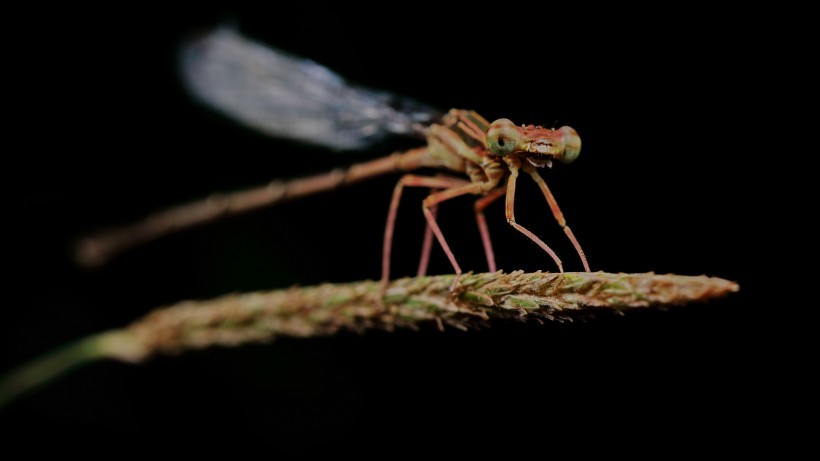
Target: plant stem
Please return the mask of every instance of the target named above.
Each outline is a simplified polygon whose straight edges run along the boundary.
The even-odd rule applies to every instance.
[[[518,271],[507,274],[501,272],[464,275],[455,293],[449,291],[454,275],[407,278],[392,281],[382,299],[380,282],[368,281],[229,295],[206,301],[186,301],[156,310],[123,329],[96,334],[59,349],[13,371],[0,380],[0,407],[26,391],[33,389],[82,364],[103,358],[138,364],[156,354],[171,354],[213,346],[234,346],[255,342],[269,342],[279,336],[308,337],[331,335],[341,330],[362,331],[369,329],[419,328],[425,325],[448,326],[465,330],[503,319],[560,321],[587,318],[599,314],[704,301],[738,291],[739,286],[733,282],[715,277],[643,274],[577,273],[525,273]]]
[[[100,333],[70,343],[46,354],[22,366],[0,379],[0,408],[21,394],[38,387],[58,377],[83,364],[110,356],[108,349],[104,344],[112,333]]]

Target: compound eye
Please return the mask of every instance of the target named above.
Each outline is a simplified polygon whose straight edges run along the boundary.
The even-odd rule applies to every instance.
[[[558,159],[563,163],[570,163],[576,160],[580,154],[581,148],[581,140],[576,130],[568,126],[564,126],[560,128],[562,135],[563,155]]]
[[[495,155],[502,156],[510,154],[514,152],[518,149],[520,143],[521,137],[520,133],[513,123],[507,119],[500,119],[493,122],[489,127],[486,139],[487,148]]]

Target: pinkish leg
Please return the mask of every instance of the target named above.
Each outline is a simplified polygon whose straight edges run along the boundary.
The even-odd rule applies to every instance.
[[[538,185],[546,199],[554,216],[572,243],[580,257],[585,271],[590,273],[590,269],[585,254],[576,238],[567,224],[565,219],[553,195],[545,182],[541,177],[536,170],[528,165],[524,165],[524,171],[528,173]]]
[[[427,270],[432,247],[432,240],[433,236],[432,229],[427,225],[425,229],[421,256],[417,273],[417,276],[424,276]],[[438,206],[433,206],[430,210],[434,218],[436,218]],[[437,192],[437,189],[431,189],[431,193]]]
[[[382,275],[381,279],[382,289],[386,289],[389,280],[390,260],[396,215],[402,192],[405,186],[414,187],[427,187],[446,190],[434,193],[427,197],[423,203],[423,208],[430,230],[436,236],[456,270],[457,275],[460,274],[460,270],[429,209],[444,200],[469,193],[481,186],[474,185],[469,181],[457,178],[439,177],[427,177],[412,175],[406,175],[400,179],[394,190],[388,214],[384,237],[382,261]],[[453,193],[462,189],[467,190],[464,192]]]
[[[485,217],[483,211],[489,205],[494,202],[507,191],[503,188],[498,188],[476,201],[474,207],[477,222],[488,263],[489,272],[496,272],[496,264],[489,232]]]
[[[527,229],[515,222],[514,209],[514,199],[519,167],[519,163],[510,161],[508,165],[510,168],[510,174],[507,185],[506,208],[506,217],[509,224],[529,238],[550,255],[558,266],[560,272],[563,273],[563,266],[560,260],[553,250],[540,239]]]
[[[457,186],[429,195],[423,202],[423,211],[428,222],[428,224],[451,263],[455,272],[455,276],[449,290],[453,292],[458,285],[462,272],[455,258],[434,217],[430,211],[430,207],[434,206],[442,202],[462,195],[479,193],[481,189],[481,184],[475,183],[468,183],[464,185]]]

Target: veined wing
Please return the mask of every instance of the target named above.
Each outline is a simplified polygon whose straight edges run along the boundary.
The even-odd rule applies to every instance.
[[[253,41],[228,28],[220,28],[184,45],[181,57],[181,71],[186,86],[196,98],[247,126],[270,135],[327,147],[336,150],[364,149],[390,134],[419,135],[425,126],[439,118],[440,112],[406,98],[349,84],[341,77],[330,70],[310,60],[293,56]]]

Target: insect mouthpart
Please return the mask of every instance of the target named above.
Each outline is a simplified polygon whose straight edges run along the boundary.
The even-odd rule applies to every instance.
[[[538,139],[528,144],[527,152],[533,153],[551,156],[554,155],[556,150],[552,142],[546,139]]]
[[[552,159],[545,157],[540,156],[536,158],[528,157],[527,160],[530,164],[538,168],[552,168]]]

